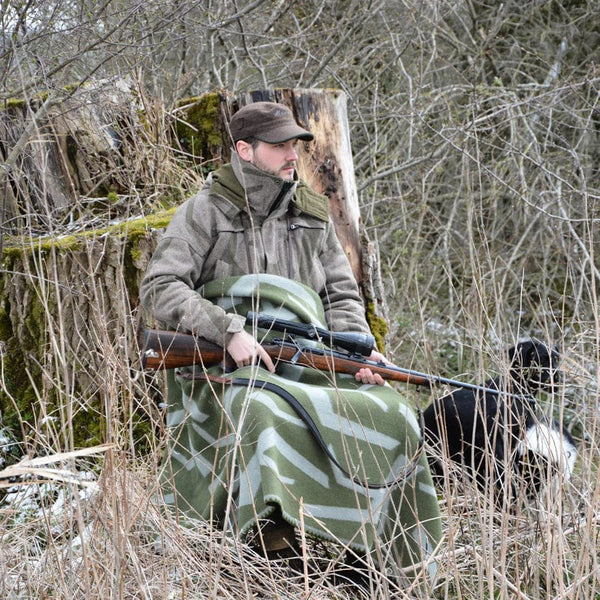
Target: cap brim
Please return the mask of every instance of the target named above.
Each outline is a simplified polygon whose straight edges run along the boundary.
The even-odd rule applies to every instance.
[[[299,139],[305,141],[311,141],[314,139],[314,135],[301,127],[283,127],[255,137],[259,140],[268,143],[280,143],[295,139]]]

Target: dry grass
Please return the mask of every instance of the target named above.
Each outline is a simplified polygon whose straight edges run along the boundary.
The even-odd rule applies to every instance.
[[[446,536],[439,554],[440,577],[432,597],[465,600],[600,600],[600,412],[600,346],[598,244],[596,125],[589,126],[598,105],[581,100],[577,87],[567,83],[552,90],[484,85],[481,91],[438,80],[434,60],[419,61],[424,69],[431,65],[432,88],[426,72],[412,84],[410,72],[390,74],[392,90],[356,107],[366,124],[370,118],[379,131],[353,131],[363,212],[368,233],[379,242],[392,330],[388,349],[398,365],[477,383],[503,369],[504,349],[521,337],[534,336],[557,344],[564,358],[565,382],[559,395],[542,406],[560,418],[578,439],[580,453],[573,479],[536,503],[500,513],[493,509],[485,496],[450,479],[440,494]],[[51,473],[29,464],[30,475],[51,477],[50,483],[16,482],[0,505],[0,596],[13,599],[241,598],[351,598],[352,590],[333,587],[326,575],[290,577],[288,572],[262,560],[247,547],[205,524],[189,529],[153,504],[164,433],[162,415],[156,405],[156,394],[137,370],[135,287],[141,273],[125,273],[126,251],[107,236],[87,240],[75,258],[56,249],[36,254],[9,273],[14,292],[14,326],[38,338],[43,352],[31,384],[31,410],[21,409],[18,431],[11,431],[11,461],[66,453]],[[119,217],[151,211],[167,194],[179,199],[200,182],[192,174],[180,190],[179,165],[171,158],[161,117],[148,122],[152,180],[143,194],[131,183],[131,197],[119,198]],[[109,445],[98,459],[74,455],[83,434],[74,427],[83,415],[87,427]],[[306,555],[317,559],[322,573],[333,568],[341,550],[307,539]],[[367,598],[404,598],[404,593],[375,574]],[[24,214],[34,215],[44,190],[40,188],[25,205]],[[0,385],[10,404],[23,400],[13,397],[3,368]],[[86,226],[85,218],[65,213],[62,219]],[[597,73],[585,81],[596,99]],[[167,541],[165,552],[157,552],[156,535]],[[396,64],[396,46],[392,46],[388,64]],[[415,396],[415,403],[426,403],[430,397]],[[429,53],[431,36],[427,35],[423,47]]]
[[[255,598],[356,598],[353,590],[332,581],[332,573],[339,561],[341,550],[333,545],[304,538],[303,551],[306,558],[306,573],[291,571],[286,564],[266,561],[249,546],[212,528],[205,522],[186,527],[159,509],[152,499],[155,480],[148,465],[134,470],[122,453],[109,449],[97,481],[65,484],[14,486],[4,505],[0,527],[3,533],[0,549],[2,557],[2,598],[226,598],[230,599]],[[390,597],[404,598],[403,593],[375,572],[374,586],[385,586]]]
[[[155,455],[134,463],[126,451],[114,447],[95,449],[104,454],[100,464],[84,456],[60,456],[61,471],[53,476],[48,465],[28,466],[30,481],[11,487],[0,512],[1,593],[4,598],[103,598],[340,598],[405,598],[404,592],[374,573],[374,589],[360,596],[354,590],[333,586],[330,575],[340,554],[340,548],[310,540],[304,548],[312,570],[317,562],[319,571],[308,578],[263,560],[247,546],[202,523],[190,529],[158,509],[152,498],[156,490]],[[523,505],[512,511],[499,512],[492,508],[486,497],[466,484],[458,485],[459,473],[453,473],[441,498],[445,532],[444,544],[439,553],[440,577],[432,597],[478,599],[491,598],[553,599],[562,598],[598,598],[600,591],[598,564],[600,523],[598,470],[598,445],[591,440],[581,445],[576,476],[536,502]],[[0,476],[15,474],[17,467],[7,468]],[[36,477],[45,478],[48,483],[34,484]]]
[[[264,561],[247,546],[204,523],[187,528],[174,517],[159,510],[153,500],[156,491],[156,469],[162,453],[160,421],[146,455],[138,456],[129,422],[117,411],[110,413],[112,444],[80,453],[72,452],[6,467],[0,477],[27,474],[27,479],[9,487],[0,509],[0,594],[6,598],[107,599],[146,598],[227,598],[235,600],[245,598],[406,598],[405,592],[373,571],[373,588],[361,595],[355,589],[334,586],[330,576],[342,552],[339,547],[306,539],[304,551],[311,569],[310,577],[290,572],[283,566]],[[572,481],[562,482],[536,503],[525,503],[509,511],[496,511],[484,495],[460,482],[459,471],[453,471],[440,495],[444,519],[445,539],[438,555],[440,577],[430,597],[481,600],[488,598],[533,600],[550,599],[596,600],[600,595],[599,564],[600,505],[598,413],[594,398],[579,387],[579,395],[587,400],[579,406],[577,428],[581,435],[580,454]],[[108,389],[111,404],[142,395],[145,383],[139,378]],[[572,357],[569,378],[571,386],[584,382]],[[114,361],[107,360],[114,381],[119,372]]]

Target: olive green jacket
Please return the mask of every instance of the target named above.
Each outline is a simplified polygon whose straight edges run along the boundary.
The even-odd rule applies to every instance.
[[[210,175],[201,191],[178,208],[158,244],[141,285],[140,297],[143,307],[166,327],[193,333],[221,345],[226,345],[231,335],[244,327],[244,316],[226,313],[223,309],[204,299],[195,291],[204,283],[223,278],[254,273],[266,273],[293,279],[308,286],[318,293],[324,305],[328,326],[335,331],[369,331],[364,314],[364,309],[350,265],[329,219],[327,198],[315,192],[301,182],[288,181],[261,171],[234,154],[232,162]]]

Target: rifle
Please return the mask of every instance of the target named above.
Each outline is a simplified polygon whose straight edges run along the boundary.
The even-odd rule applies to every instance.
[[[359,351],[339,351],[329,348],[317,348],[299,344],[294,338],[289,335],[281,339],[275,339],[261,345],[275,363],[279,361],[325,371],[355,375],[361,368],[369,368],[373,373],[377,373],[387,380],[427,387],[442,385],[472,390],[477,392],[523,398],[499,389],[490,388],[402,368],[386,363],[369,360]],[[144,337],[144,348],[142,356],[142,368],[156,370],[186,367],[198,364],[207,367],[221,364],[224,369],[235,366],[223,347],[193,335],[178,332],[152,329],[146,329]],[[285,332],[291,329],[297,335],[304,331],[310,340],[317,336],[320,341],[353,348],[366,352],[370,336],[360,338],[366,334],[349,333],[341,334],[318,329],[313,325],[305,325],[273,318],[267,315],[248,313],[247,322]],[[352,340],[355,335],[359,335],[359,341]],[[373,348],[372,343],[368,352]]]

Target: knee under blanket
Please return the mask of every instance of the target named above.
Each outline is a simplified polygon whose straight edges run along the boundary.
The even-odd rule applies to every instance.
[[[309,432],[304,422],[279,395],[260,386],[262,382],[272,382],[292,394],[312,417],[332,454],[344,469],[362,481],[376,483],[393,480],[412,461],[419,448],[420,426],[408,401],[391,386],[360,385],[350,376],[338,375],[281,363],[274,375],[259,367],[245,367],[227,375],[232,378],[247,378],[257,383],[244,386],[193,380],[193,369],[184,369],[178,374],[169,370],[167,424],[170,434],[162,475],[164,500],[193,518],[208,519],[243,536],[279,507],[284,518],[295,527],[302,525],[307,533],[372,553],[380,564],[407,567],[427,560],[429,576],[435,572],[435,561],[428,561],[441,536],[439,507],[425,456],[421,456],[417,467],[409,476],[390,488],[369,489],[354,482],[332,463]],[[307,322],[326,328],[321,301],[310,289],[290,280],[268,275],[256,275],[211,282],[198,291],[227,310],[245,314],[247,310],[265,312],[279,318]],[[207,372],[222,373],[215,367]]]

